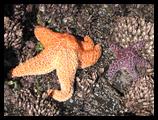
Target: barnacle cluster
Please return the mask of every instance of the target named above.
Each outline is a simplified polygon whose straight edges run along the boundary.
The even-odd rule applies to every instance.
[[[14,16],[13,14],[13,19],[16,19],[18,21],[22,21],[23,15],[24,17],[25,9],[25,5],[23,4],[15,4],[17,5],[13,5],[13,10],[14,14],[13,12]]]
[[[22,34],[23,27],[21,23],[22,23],[25,9],[25,5],[19,4],[20,5],[16,5],[8,6],[11,8],[12,7],[14,8],[10,11],[4,11],[6,14],[6,12],[10,12],[10,14],[8,13],[9,15],[8,16],[4,16],[4,45],[6,48],[10,48],[11,47],[16,49],[20,49],[21,48],[21,44],[23,33]],[[11,16],[11,11],[14,14],[12,15]]]
[[[16,22],[12,20],[8,17],[4,17],[4,45],[7,49],[8,48],[12,47],[16,49],[20,49],[21,47],[22,35],[23,35],[22,31],[22,27],[20,23],[18,22]]]
[[[126,8],[128,11],[127,10],[128,16],[137,16],[143,18],[144,18],[148,21],[153,22],[154,21],[153,17],[154,19],[154,4],[126,4]]]
[[[50,100],[45,96],[47,95],[43,93],[42,95],[37,95],[37,96],[32,94],[31,90],[27,89],[21,89],[20,91],[16,92],[15,97],[16,95],[17,101],[15,102],[17,102],[16,106],[25,110],[26,110],[29,116],[37,116],[41,115],[46,116],[51,116],[49,115],[53,116],[59,114],[59,110],[58,112],[56,104],[52,103],[54,102]]]
[[[129,91],[125,96],[124,101],[125,107],[129,109],[129,111],[130,111],[136,114],[137,115],[144,115],[142,116],[150,115],[154,115],[154,82],[152,77],[148,75],[144,76],[146,77],[141,78],[138,80],[133,82],[131,87],[130,87]]]
[[[123,47],[128,47],[130,45],[135,43],[139,41],[145,41],[145,46],[141,51],[144,58],[152,62],[153,62],[154,54],[154,24],[150,22],[146,22],[145,19],[136,17],[117,17],[116,22],[115,20],[113,29],[111,29],[111,40],[117,42]]]

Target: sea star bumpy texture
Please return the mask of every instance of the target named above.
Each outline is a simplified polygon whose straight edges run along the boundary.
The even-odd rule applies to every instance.
[[[84,37],[84,41],[78,42],[75,37],[67,33],[58,33],[54,32],[49,29],[40,26],[36,26],[34,31],[35,35],[37,38],[42,44],[44,46],[44,50],[41,52],[36,56],[30,59],[23,63],[21,63],[11,71],[11,76],[14,77],[19,77],[29,75],[39,75],[48,73],[56,69],[60,84],[60,86],[61,90],[54,90],[50,89],[47,91],[48,95],[52,96],[55,100],[60,101],[60,102],[68,100],[72,96],[73,92],[73,86],[75,75],[77,68],[85,68],[90,66],[96,63],[100,57],[101,55],[101,48],[100,44],[94,45],[94,44],[91,38],[87,36]]]
[[[142,40],[141,42],[137,42],[137,43],[126,48],[122,48],[116,44],[109,44],[109,47],[112,52],[114,52],[115,56],[116,56],[116,60],[114,60],[112,64],[110,64],[107,75],[110,80],[113,79],[114,75],[120,70],[125,69],[130,74],[134,81],[135,80],[137,79],[141,76],[137,73],[136,68],[139,67],[148,67],[150,64],[143,58],[139,56],[137,52],[138,52],[138,50],[142,48],[142,46],[143,48],[145,44]]]

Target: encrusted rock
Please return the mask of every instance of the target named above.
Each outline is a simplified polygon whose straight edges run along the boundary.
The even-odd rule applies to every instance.
[[[22,35],[23,35],[22,31],[22,27],[20,23],[18,22],[13,21],[8,17],[4,17],[4,45],[6,48],[10,48],[11,47],[16,49],[20,49],[21,47]]]
[[[17,5],[12,5],[14,6],[13,9],[14,15],[13,19],[16,19],[17,21],[21,21],[25,11],[25,5],[23,4],[15,4]]]
[[[150,115],[154,115],[154,81],[152,77],[150,76],[146,76],[142,78],[139,78],[141,79],[133,82],[131,88],[130,86],[129,92],[125,95],[124,100],[124,104],[127,109],[132,112],[136,114],[137,115],[144,115],[142,116]]]
[[[16,96],[17,101],[15,101],[16,108],[17,107],[21,108],[26,111],[27,111],[28,115],[31,116],[35,115],[36,116],[43,115],[41,116],[46,116],[50,115],[53,116],[59,114],[59,110],[58,112],[57,107],[55,103],[49,99],[48,98],[48,97],[43,98],[43,95],[37,95],[37,96],[32,93],[31,90],[27,89],[24,89],[24,88],[19,91],[17,91],[15,96]],[[44,92],[43,94],[45,94]]]

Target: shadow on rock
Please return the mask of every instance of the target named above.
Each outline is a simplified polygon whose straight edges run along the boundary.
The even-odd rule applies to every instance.
[[[8,49],[4,48],[4,78],[8,78],[9,76],[8,75],[9,71],[17,65],[18,65],[19,61],[18,63],[18,58],[14,49],[10,48]]]

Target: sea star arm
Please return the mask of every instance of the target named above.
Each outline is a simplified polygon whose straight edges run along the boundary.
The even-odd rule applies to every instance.
[[[136,65],[138,65],[140,67],[149,67],[150,65],[150,63],[143,58],[139,56],[138,56],[134,58]]]
[[[120,59],[121,58],[123,53],[123,49],[122,48],[117,45],[119,44],[114,43],[116,44],[110,43],[109,44],[109,49],[113,52],[116,57],[116,58]]]
[[[57,75],[59,80],[60,86],[60,90],[56,90],[50,89],[47,90],[48,95],[53,97],[56,100],[60,102],[66,101],[67,100],[72,97],[73,91],[73,86],[76,70],[78,66],[78,60],[77,53],[75,51],[68,49],[64,49],[57,53],[58,54],[58,58],[55,60],[57,60],[59,64],[57,64]]]
[[[138,75],[137,75],[137,78],[140,77],[144,74],[143,72],[147,72],[142,70],[146,70],[146,68],[150,68],[150,63],[147,61],[145,59],[139,56],[136,56],[134,57],[135,69],[137,70],[138,73],[137,73]],[[142,74],[143,73],[143,74]]]
[[[133,80],[137,80],[139,76],[138,75],[135,69],[136,68],[130,67],[128,67],[127,71],[133,79]]]
[[[60,41],[61,38],[62,40],[62,34],[60,33],[54,32],[51,30],[45,27],[40,26],[36,26],[34,32],[34,33],[37,38],[42,44],[44,47],[49,46],[56,43]]]
[[[16,67],[12,70],[11,71],[11,76],[14,77],[21,77],[27,75],[36,75],[45,74],[54,70],[55,69],[53,65],[52,63],[51,65],[51,61],[49,57],[50,56],[49,51],[47,53],[47,49],[45,49],[36,56],[32,58],[31,58],[23,63],[21,63]]]
[[[81,41],[82,47],[84,50],[90,50],[94,48],[94,43],[90,37],[89,36],[85,36],[84,39],[84,41]]]
[[[110,64],[107,75],[109,80],[113,79],[114,75],[119,71],[121,67],[119,66],[122,66],[122,62],[119,61],[121,60],[115,60],[115,62],[114,60],[112,64]]]
[[[145,47],[145,41],[140,41],[136,42],[134,45],[130,45],[129,48],[133,48],[132,49],[137,51]]]
[[[85,68],[90,66],[96,63],[99,58],[100,58],[101,54],[101,48],[100,44],[97,44],[97,46],[96,44],[92,50],[80,50],[79,55],[79,61],[80,61],[79,65],[81,68]]]

